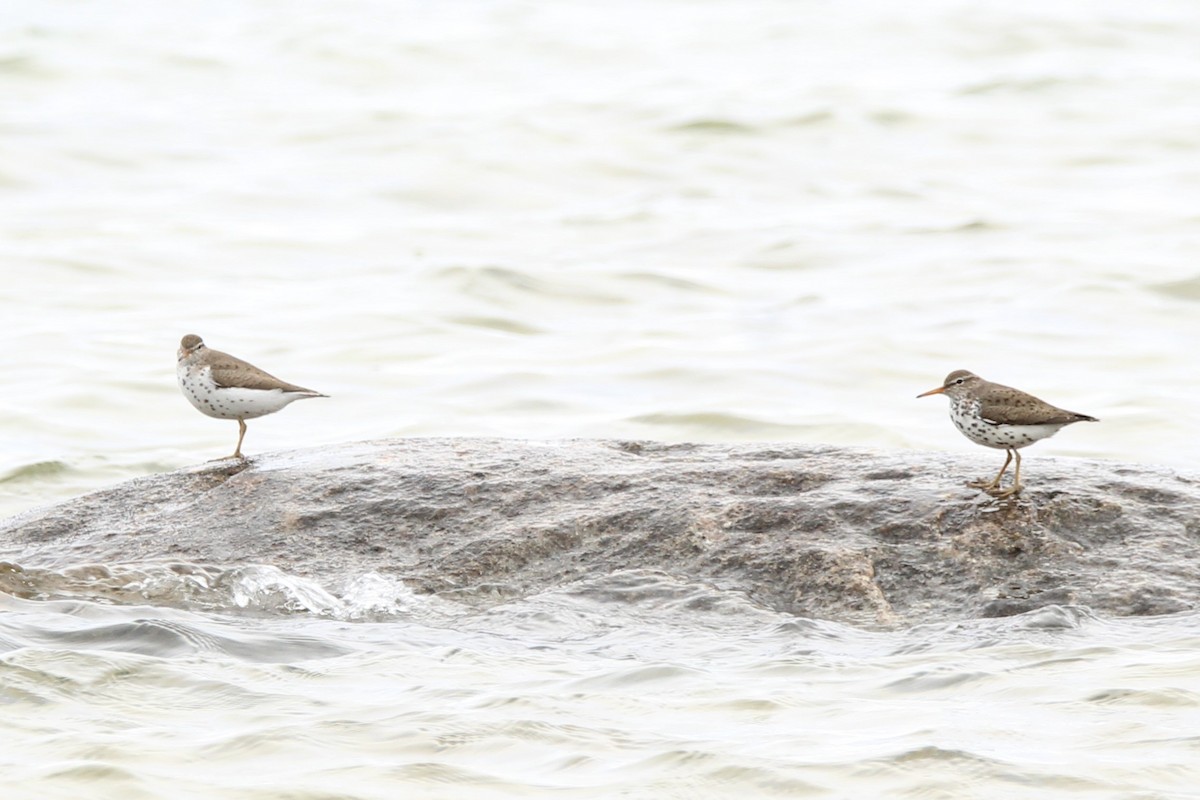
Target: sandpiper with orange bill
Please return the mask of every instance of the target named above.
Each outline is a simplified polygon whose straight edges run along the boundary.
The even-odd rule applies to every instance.
[[[917,398],[944,393],[950,400],[950,417],[960,432],[976,444],[1008,451],[1006,461],[994,479],[973,481],[967,484],[999,498],[1015,495],[1023,489],[1020,479],[1021,458],[1019,449],[1051,436],[1067,425],[1082,421],[1096,422],[1096,418],[1059,408],[1021,390],[987,381],[967,370],[955,370],[947,376],[942,386],[920,394]],[[1001,478],[1015,457],[1016,463],[1013,483],[1007,488],[1001,489]]]

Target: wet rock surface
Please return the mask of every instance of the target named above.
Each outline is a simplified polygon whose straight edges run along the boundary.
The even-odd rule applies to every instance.
[[[814,445],[732,445],[576,440],[549,442],[471,439],[409,439],[358,443],[253,457],[248,463],[218,462],[132,481],[0,523],[0,556],[15,570],[148,561],[188,564],[265,564],[319,580],[328,588],[369,571],[398,576],[417,589],[484,604],[626,569],[650,569],[744,593],[762,605],[803,616],[876,627],[1014,614],[1051,604],[1081,604],[1107,615],[1165,614],[1200,607],[1200,480],[1164,468],[1036,457],[1025,459],[1026,490],[1019,498],[997,501],[962,483],[995,471],[994,459],[911,452],[884,453]]]

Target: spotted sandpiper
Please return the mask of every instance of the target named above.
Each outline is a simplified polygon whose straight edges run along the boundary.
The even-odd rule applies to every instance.
[[[1017,389],[987,381],[967,370],[955,370],[947,376],[942,386],[921,394],[917,398],[944,393],[950,400],[950,417],[960,432],[974,443],[1007,451],[1006,462],[993,480],[983,479],[967,483],[998,498],[1015,495],[1021,491],[1020,475],[1021,457],[1018,450],[1057,433],[1062,427],[1080,421],[1099,421],[1094,417],[1064,410]],[[1016,464],[1013,482],[1007,489],[1001,489],[1001,478],[1015,456]]]
[[[177,377],[181,391],[196,409],[209,416],[221,419],[238,420],[239,438],[232,458],[244,459],[240,449],[246,430],[245,420],[277,412],[296,400],[328,396],[318,392],[285,382],[246,362],[228,354],[208,348],[199,336],[190,333],[182,338],[178,354]]]

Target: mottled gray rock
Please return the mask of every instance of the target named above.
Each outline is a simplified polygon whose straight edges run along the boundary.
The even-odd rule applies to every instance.
[[[551,442],[463,439],[409,439],[360,443],[255,457],[245,466],[226,461],[140,479],[0,523],[0,557],[9,560],[6,588],[18,592],[22,574],[32,569],[139,561],[191,564],[264,564],[318,579],[328,588],[369,570],[399,576],[418,590],[489,602],[623,569],[651,569],[745,593],[759,603],[802,616],[884,626],[1018,613],[1048,604],[1077,603],[1109,615],[1162,614],[1200,606],[1200,482],[1161,468],[1032,456],[1025,461],[1026,491],[1017,500],[995,501],[962,483],[997,469],[993,459],[785,444],[704,445],[578,440]]]

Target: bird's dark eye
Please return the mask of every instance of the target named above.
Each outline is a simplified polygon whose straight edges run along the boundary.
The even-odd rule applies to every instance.
[[[962,378],[960,378],[956,380],[955,383],[960,385],[964,383],[964,379]]]

